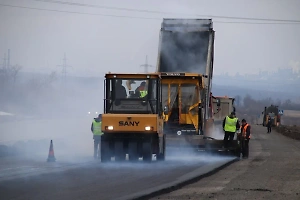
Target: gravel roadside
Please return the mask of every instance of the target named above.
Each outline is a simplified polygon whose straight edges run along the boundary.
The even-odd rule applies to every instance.
[[[275,130],[280,133],[284,135],[293,139],[300,140],[300,126],[295,126],[297,125],[292,126],[280,125],[282,126],[275,127]]]
[[[233,200],[250,199],[270,199],[274,200],[289,199],[300,199],[300,141],[294,140],[286,137],[274,131],[270,134],[266,134],[265,127],[253,125],[252,136],[250,143],[250,155],[249,159],[241,160],[233,164],[211,176],[203,179],[193,184],[184,187],[173,192],[152,198],[150,200],[160,200],[171,199],[175,200],[194,199],[229,199]]]

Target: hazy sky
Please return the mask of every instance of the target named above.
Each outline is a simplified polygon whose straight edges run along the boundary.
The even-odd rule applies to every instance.
[[[0,55],[1,63],[7,49],[11,49],[11,64],[19,64],[23,66],[23,70],[29,71],[36,70],[46,72],[53,70],[61,70],[56,66],[62,63],[64,52],[67,56],[68,64],[72,66],[68,71],[71,75],[89,75],[102,76],[106,71],[125,72],[142,72],[143,68],[138,67],[145,62],[145,56],[148,55],[148,63],[156,66],[158,46],[159,30],[163,18],[202,18],[192,14],[243,17],[300,20],[300,0],[294,0],[181,0],[92,0],[60,0],[68,2],[125,8],[178,13],[183,14],[160,14],[107,9],[83,6],[76,6],[34,1],[35,0],[0,0],[0,4],[12,5],[55,10],[97,14],[156,18],[154,19],[139,19],[120,17],[113,17],[64,13],[0,6]],[[241,73],[253,73],[259,70],[271,70],[281,67],[288,67],[292,62],[297,63],[300,59],[300,24],[254,24],[232,23],[219,23],[238,21],[231,19],[213,18],[216,33],[215,46],[215,74],[226,72],[230,74]],[[247,21],[261,23],[265,21]]]

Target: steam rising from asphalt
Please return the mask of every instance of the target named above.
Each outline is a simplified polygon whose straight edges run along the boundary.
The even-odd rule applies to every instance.
[[[161,35],[162,39],[161,48],[161,55],[160,72],[186,72],[206,74],[206,65],[208,49],[209,36],[209,32],[198,33],[200,32],[182,32],[182,28],[172,27],[172,31],[163,31]],[[171,32],[173,31],[179,31],[177,32]]]
[[[170,148],[167,153],[167,161],[175,162],[183,164],[189,164],[197,162],[202,163],[210,163],[214,162],[223,161],[227,159],[231,159],[234,157],[230,156],[226,156],[217,154],[213,154],[209,152],[202,151],[198,151],[192,148],[184,148],[186,149],[180,148]]]
[[[101,113],[103,108],[103,78],[86,78],[68,77],[66,85],[62,85],[60,79],[46,86],[40,85],[33,87],[31,79],[27,80],[21,74],[15,86],[16,93],[19,93],[19,99],[15,99],[16,97],[14,93],[7,93],[6,99],[2,98],[0,110],[15,114],[5,121],[0,122],[0,132],[1,134],[0,145],[12,146],[11,151],[18,155],[26,156],[27,158],[38,159],[47,159],[50,144],[50,140],[53,140],[55,157],[59,160],[79,161],[79,159],[93,156],[93,140],[90,128],[93,118],[97,116],[97,113]],[[10,86],[8,85],[7,92]]]
[[[2,122],[0,128],[1,134],[1,144],[7,144],[12,145],[12,148],[19,156],[33,160],[45,162],[49,153],[50,140],[53,140],[54,152],[57,162],[63,162],[76,163],[85,162],[93,160],[93,143],[92,134],[90,130],[90,126],[93,118],[97,115],[95,112],[102,112],[103,100],[102,79],[83,79],[78,78],[69,82],[63,91],[59,82],[46,92],[42,92],[35,98],[29,95],[26,97],[34,102],[34,107],[26,101],[16,103],[15,108],[26,107],[19,113],[13,112],[18,115],[11,121],[4,123]],[[181,150],[179,151],[168,151],[166,161],[177,165],[181,164],[197,162],[211,162],[219,159],[218,157],[201,155],[191,151],[185,152]],[[24,110],[30,110],[35,111],[26,113]],[[28,93],[32,92],[28,87]],[[89,110],[92,114],[88,114]],[[117,167],[120,164],[116,163]]]
[[[224,136],[224,131],[222,129],[221,125],[217,126],[215,124],[214,131],[212,131],[211,137],[219,140],[223,140]]]
[[[46,160],[49,152],[50,140],[53,140],[53,144],[55,156],[58,161],[69,162],[78,162],[82,159],[88,158],[92,158],[93,152],[93,141],[92,134],[90,131],[91,118],[84,118],[74,119],[69,119],[63,120],[59,119],[30,121],[19,122],[20,127],[24,125],[28,128],[24,132],[26,135],[22,137],[24,140],[19,141],[13,144],[13,147],[16,151],[17,155],[31,159],[36,160]],[[15,135],[15,131],[19,133],[18,128],[12,128],[11,132]],[[43,130],[43,128],[49,126],[49,128]]]

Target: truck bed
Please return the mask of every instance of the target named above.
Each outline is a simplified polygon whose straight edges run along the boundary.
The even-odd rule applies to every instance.
[[[207,75],[212,72],[212,68],[208,67],[207,64],[210,59],[207,57],[210,55],[212,60],[213,48],[208,48],[213,46],[213,39],[209,39],[213,32],[212,27],[212,21],[203,19],[164,19],[161,26],[158,63],[157,68],[157,72],[185,72],[205,74]]]

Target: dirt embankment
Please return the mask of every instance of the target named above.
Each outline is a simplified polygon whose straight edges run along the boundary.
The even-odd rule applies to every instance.
[[[292,125],[294,126],[280,125],[282,126],[275,127],[276,131],[288,137],[293,139],[300,140],[300,126]]]

